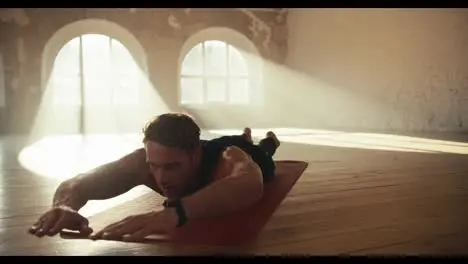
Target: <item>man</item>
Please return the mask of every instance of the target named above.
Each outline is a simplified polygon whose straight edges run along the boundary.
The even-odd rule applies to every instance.
[[[144,147],[113,162],[106,164],[86,173],[79,175],[60,184],[54,196],[52,209],[42,215],[36,223],[29,229],[30,233],[39,237],[46,235],[52,236],[64,229],[77,231],[83,235],[89,235],[94,232],[88,225],[89,221],[77,212],[89,201],[112,198],[128,191],[137,185],[145,185],[167,198],[163,210],[128,217],[119,222],[115,223],[92,235],[93,239],[111,239],[138,240],[155,233],[165,233],[193,219],[213,217],[239,210],[250,206],[262,196],[263,184],[273,178],[275,170],[273,155],[280,144],[274,133],[268,132],[266,137],[256,146],[252,142],[250,129],[246,128],[242,136],[226,136],[206,141],[200,139],[200,128],[187,114],[162,114],[149,123],[143,131],[143,139]]]

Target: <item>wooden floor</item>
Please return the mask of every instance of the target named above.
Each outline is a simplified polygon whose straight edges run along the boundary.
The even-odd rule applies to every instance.
[[[0,255],[164,255],[209,254],[377,254],[385,253],[410,254],[468,254],[468,155],[444,153],[453,146],[468,153],[468,145],[453,142],[468,142],[468,136],[446,134],[438,137],[448,142],[438,141],[435,145],[443,146],[444,151],[433,151],[429,153],[421,153],[398,151],[368,150],[360,148],[346,148],[290,143],[284,143],[277,155],[277,159],[298,159],[310,161],[309,168],[284,201],[254,243],[237,248],[217,248],[202,246],[185,246],[169,244],[153,245],[105,241],[65,240],[58,237],[37,238],[27,235],[26,230],[40,214],[49,208],[54,190],[59,181],[38,176],[22,168],[16,159],[21,146],[22,138],[5,138],[0,141],[1,158],[0,163]]]

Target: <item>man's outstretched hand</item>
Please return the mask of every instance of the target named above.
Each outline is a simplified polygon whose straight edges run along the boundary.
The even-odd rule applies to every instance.
[[[38,220],[28,231],[33,235],[40,237],[45,236],[43,235],[53,236],[57,234],[64,229],[76,231],[83,235],[90,235],[93,231],[89,226],[89,222],[86,218],[82,216],[76,211],[70,208],[66,207],[55,207],[50,210],[41,216]]]
[[[64,229],[78,231],[80,235],[86,236],[91,235],[90,238],[94,240],[101,239],[109,239],[129,241],[136,241],[144,239],[147,235],[166,233],[177,226],[177,216],[172,209],[164,209],[163,211],[153,212],[131,216],[108,226],[96,233],[92,235],[93,231],[89,226],[89,220],[82,216],[76,211],[67,207],[55,207],[50,210],[41,216],[38,220],[28,231],[33,235],[40,237],[45,235],[54,236]]]
[[[176,227],[177,223],[177,216],[170,209],[166,209],[158,212],[153,212],[131,216],[108,226],[91,236],[91,239],[97,240],[98,239],[106,239],[130,241],[139,241],[152,234],[163,234]]]

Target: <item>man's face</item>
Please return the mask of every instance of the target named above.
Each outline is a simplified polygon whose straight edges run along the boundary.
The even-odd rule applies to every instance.
[[[196,151],[187,151],[176,148],[170,148],[151,141],[145,142],[146,160],[150,167],[152,174],[158,185],[162,190],[166,197],[174,199],[182,197],[190,186],[194,183],[197,171],[197,158]]]

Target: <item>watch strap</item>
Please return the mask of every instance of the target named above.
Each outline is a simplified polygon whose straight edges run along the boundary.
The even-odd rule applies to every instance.
[[[179,227],[185,225],[188,220],[186,214],[185,209],[180,198],[176,200],[171,200],[173,201],[166,200],[164,201],[163,206],[169,208],[174,208],[178,217],[178,222],[177,227]]]

